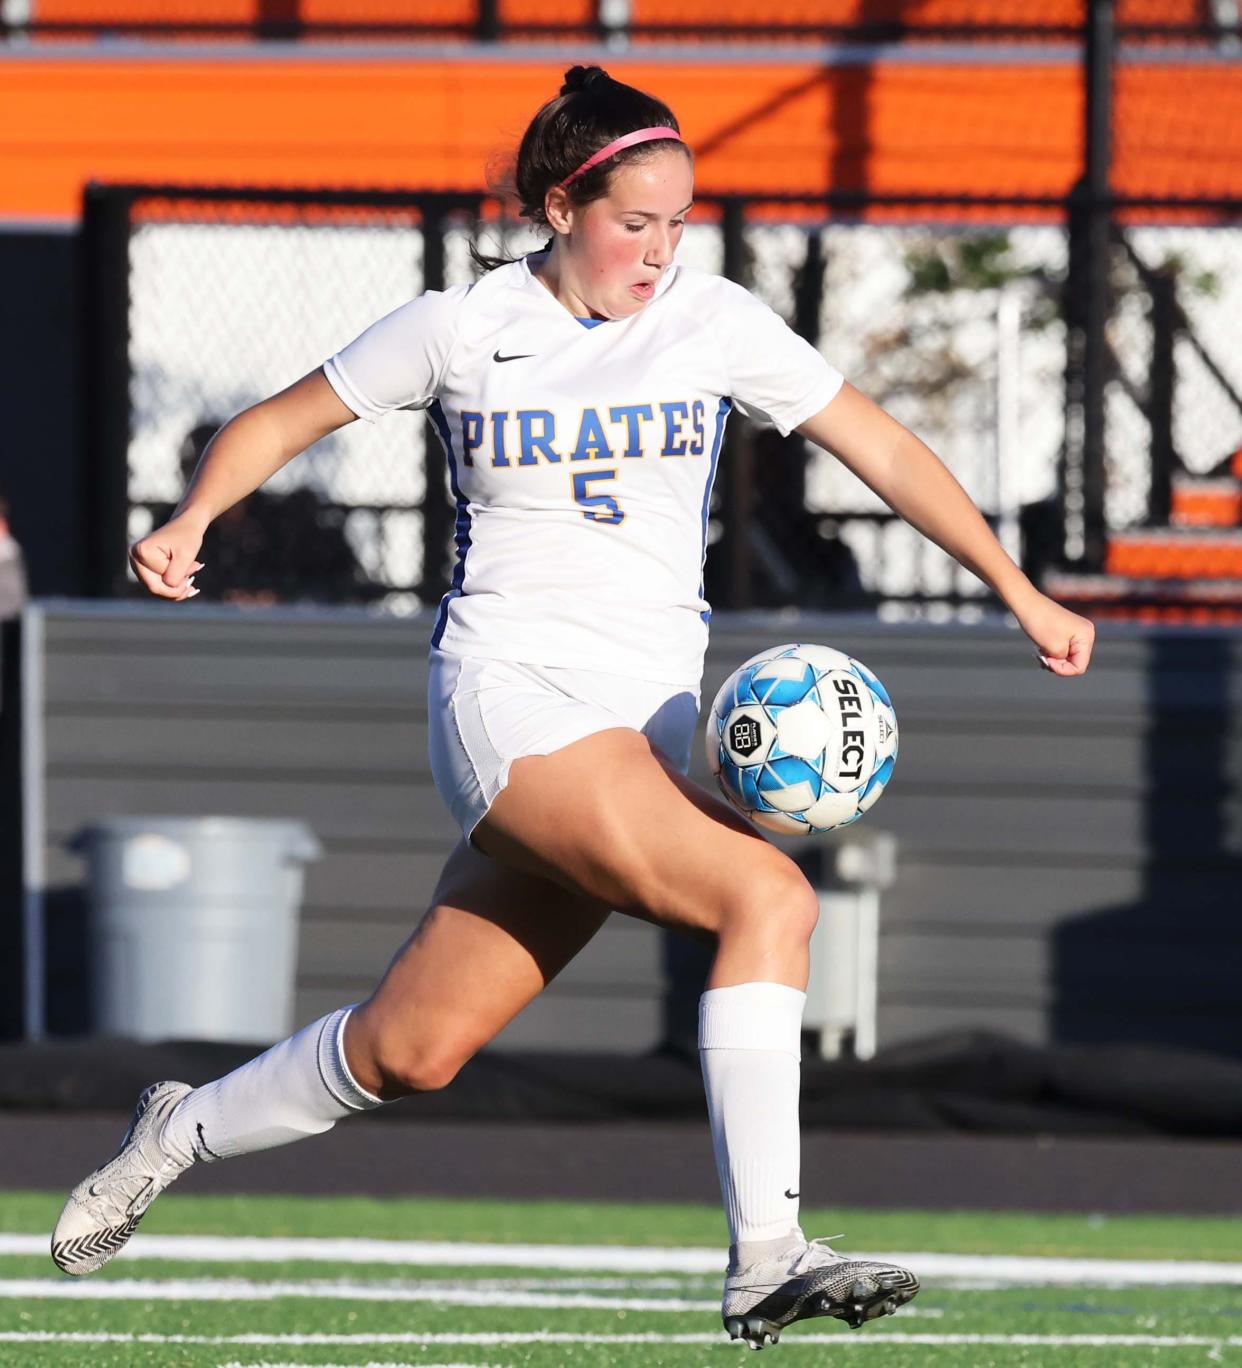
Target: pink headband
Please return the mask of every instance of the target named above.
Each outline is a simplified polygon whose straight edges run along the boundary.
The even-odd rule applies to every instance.
[[[560,183],[560,187],[564,188],[593,167],[626,148],[653,140],[668,139],[683,142],[678,132],[666,126],[642,129],[620,137],[609,143],[588,159]]]

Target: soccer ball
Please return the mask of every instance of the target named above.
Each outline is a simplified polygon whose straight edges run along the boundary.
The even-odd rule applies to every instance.
[[[746,661],[724,682],[715,699],[707,722],[706,745],[708,764],[728,801],[757,825],[781,834],[808,834],[850,825],[877,802],[892,774],[898,747],[897,723],[891,700],[879,679],[858,661],[833,648],[811,643],[776,646]]]

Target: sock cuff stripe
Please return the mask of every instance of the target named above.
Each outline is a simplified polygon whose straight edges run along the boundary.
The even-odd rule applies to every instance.
[[[699,1046],[700,1050],[719,1049],[767,1050],[782,1052],[800,1059],[802,1018],[806,997],[805,993],[782,984],[767,982],[755,982],[705,991],[700,999],[699,1022]]]
[[[369,1110],[382,1105],[382,1100],[362,1088],[353,1077],[344,1055],[343,1036],[345,1024],[354,1007],[350,1006],[330,1014],[323,1019],[317,1043],[316,1056],[321,1080],[328,1093],[342,1106],[354,1111]]]

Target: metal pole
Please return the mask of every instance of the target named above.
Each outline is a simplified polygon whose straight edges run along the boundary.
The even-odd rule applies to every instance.
[[[128,498],[128,464],[131,433],[130,386],[129,275],[130,197],[90,184],[85,189],[81,237],[82,291],[83,306],[82,367],[85,418],[81,450],[81,487],[83,491],[85,566],[84,597],[120,597],[127,594]]]
[[[45,663],[44,616],[42,608],[30,602],[23,609],[21,623],[21,800],[23,892],[23,1031],[27,1040],[41,1040],[46,1032],[46,951],[45,928],[46,842],[45,782],[46,772],[44,667]]]
[[[998,540],[1015,563],[1021,561],[1018,464],[1020,460],[1020,336],[1022,303],[1018,289],[1011,285],[1000,289],[997,307],[997,413],[995,491]]]
[[[498,41],[500,35],[499,0],[479,0],[477,26],[477,40],[486,43],[492,43]]]
[[[1107,362],[1106,328],[1110,305],[1109,266],[1111,211],[1108,199],[1111,131],[1111,71],[1113,52],[1113,0],[1091,0],[1084,36],[1084,83],[1083,170],[1068,200],[1069,261],[1062,305],[1067,327],[1065,429],[1060,491],[1064,560],[1081,570],[1096,571],[1104,560],[1104,459],[1105,425],[1104,391]]]
[[[597,0],[595,25],[599,41],[615,51],[623,50],[629,46],[628,32],[632,17],[630,0]]]
[[[1101,572],[1105,557],[1105,390],[1108,379],[1107,325],[1111,311],[1110,264],[1111,217],[1110,186],[1112,114],[1112,75],[1115,53],[1114,0],[1091,0],[1086,38],[1085,175],[1087,193],[1086,310],[1083,346],[1082,480],[1084,568],[1090,572]]]
[[[805,259],[795,278],[794,293],[794,330],[813,346],[818,347],[820,338],[820,324],[823,299],[826,264],[824,257],[821,228],[815,226],[808,230]]]
[[[736,421],[726,429],[719,476],[721,487],[722,534],[720,549],[726,558],[727,608],[738,609],[749,607],[752,597],[751,551],[748,530],[752,498],[753,445],[749,433],[742,433]],[[723,274],[727,278],[744,286],[748,274],[745,244],[745,200],[730,196],[723,202]]]
[[[1167,526],[1171,515],[1173,473],[1177,459],[1173,438],[1174,348],[1177,326],[1176,278],[1170,268],[1154,272],[1149,281],[1151,300],[1152,351],[1148,383],[1147,412],[1151,432],[1148,524],[1154,526]]]
[[[260,40],[273,41],[295,41],[303,36],[305,27],[300,11],[300,0],[259,0],[255,15],[255,33]]]
[[[420,594],[425,602],[435,603],[449,587],[449,540],[455,525],[456,512],[445,491],[445,465],[439,454],[440,442],[429,421],[424,430],[423,563]],[[443,290],[445,286],[445,235],[448,220],[445,206],[434,199],[426,204],[422,218],[423,252],[423,291]]]

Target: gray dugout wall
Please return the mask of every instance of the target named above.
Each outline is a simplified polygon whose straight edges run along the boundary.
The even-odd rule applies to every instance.
[[[893,785],[866,822],[898,837],[898,880],[882,901],[878,1036],[881,1047],[949,1031],[991,1029],[1028,1041],[1147,1041],[1242,1055],[1242,641],[1226,631],[1104,628],[1090,675],[1066,682],[1039,671],[1027,639],[1001,621],[971,625],[888,625],[869,617],[775,614],[715,619],[703,694],[706,708],[720,680],[746,656],[782,640],[822,640],[860,657],[889,685],[903,731]],[[43,601],[24,622],[23,851],[27,962],[37,983],[26,1031],[72,1032],[88,1028],[82,864],[66,845],[78,830],[108,815],[282,815],[307,821],[325,845],[325,859],[307,869],[295,1014],[303,1021],[365,994],[419,916],[457,832],[433,789],[426,758],[425,653],[430,619],[382,620],[354,610],[298,611]],[[497,1041],[499,1047],[641,1052],[691,1028],[702,956],[644,924],[615,915],[579,958]],[[814,842],[786,847],[814,863]],[[699,745],[695,777],[708,782]]]

